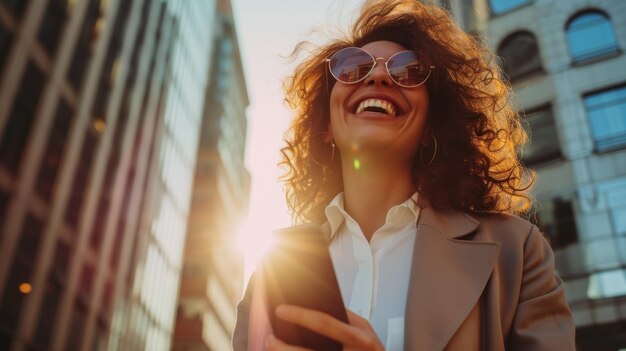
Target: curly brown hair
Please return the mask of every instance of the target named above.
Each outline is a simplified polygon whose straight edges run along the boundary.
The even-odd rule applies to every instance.
[[[520,117],[510,101],[511,87],[502,77],[500,69],[493,55],[480,40],[462,31],[445,10],[413,0],[366,1],[359,16],[345,38],[334,40],[322,46],[310,47],[301,42],[294,51],[294,55],[307,48],[312,52],[285,82],[285,101],[296,113],[285,138],[287,145],[281,149],[283,158],[279,164],[287,169],[282,178],[285,183],[287,201],[295,221],[324,222],[324,208],[331,199],[343,190],[340,159],[331,157],[331,147],[325,139],[329,123],[329,92],[336,81],[327,72],[328,68],[325,59],[341,48],[352,46],[359,47],[371,42],[383,40],[395,42],[409,49],[425,54],[436,67],[426,84],[431,102],[425,129],[437,139],[437,154],[431,164],[424,166],[418,151],[413,164],[414,187],[434,208],[443,209],[451,208],[470,213],[525,213],[534,203],[528,192],[535,180],[535,174],[519,162],[518,152],[527,139]],[[432,155],[435,150],[428,146],[422,146],[424,155]]]

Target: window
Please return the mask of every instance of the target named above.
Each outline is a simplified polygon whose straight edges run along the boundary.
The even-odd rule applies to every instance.
[[[61,296],[66,285],[67,273],[72,252],[72,247],[60,239],[57,243],[55,252],[45,289],[44,299],[38,319],[35,337],[33,339],[35,345],[34,350],[45,350],[46,346],[50,344],[52,337],[53,326],[57,315],[57,311]]]
[[[601,152],[626,146],[626,86],[623,86],[591,94],[584,97],[584,101],[596,150]]]
[[[524,126],[530,138],[529,142],[524,147],[522,151],[522,161],[528,166],[532,166],[549,161],[560,158],[561,154],[557,132],[551,108],[549,106],[527,113],[525,117],[527,123]]]
[[[51,343],[53,327],[57,314],[57,310],[60,300],[63,288],[61,285],[50,276],[45,286],[44,300],[41,306],[41,310],[38,318],[35,337],[33,339],[34,349],[44,350]]]
[[[100,312],[105,314],[107,317],[107,319],[111,316],[112,312],[112,302],[114,290],[113,289],[113,284],[112,279],[107,279],[107,281],[105,285],[102,297],[102,301],[101,308]]]
[[[79,299],[76,299],[74,305],[71,318],[71,329],[72,333],[68,336],[67,343],[65,346],[65,349],[70,350],[79,350],[85,330],[85,327],[87,319],[87,304]]]
[[[9,50],[12,43],[13,34],[5,28],[1,21],[0,24],[0,75],[3,69],[4,62],[8,56],[10,51]]]
[[[517,32],[510,35],[503,40],[498,49],[498,55],[503,58],[503,68],[505,73],[512,82],[542,71],[542,64],[536,39],[534,35],[529,32]]]
[[[38,193],[48,202],[52,194],[53,188],[56,178],[68,132],[70,128],[72,118],[74,111],[64,99],[60,99],[49,137],[48,142],[42,162],[37,181],[36,188]]]
[[[594,273],[589,278],[589,285],[587,291],[588,297],[592,299],[602,299],[622,296],[626,296],[626,270],[622,269],[616,269],[612,270]]]
[[[608,55],[618,52],[618,48],[612,26],[609,18],[605,13],[598,11],[587,11],[573,17],[566,25],[567,38],[570,51],[574,62],[581,62]]]
[[[0,165],[6,167],[9,171],[15,175],[21,160],[34,119],[38,100],[43,88],[45,77],[41,71],[32,60],[27,64],[17,96],[10,114],[9,120],[5,128],[4,135],[0,137]]]
[[[20,18],[23,13],[28,1],[24,0],[0,0],[0,3],[3,5],[9,10],[18,18]]]
[[[76,44],[73,56],[68,72],[68,78],[74,88],[79,89],[87,64],[90,54],[94,48],[103,23],[103,15],[100,11],[99,0],[87,0],[89,2],[80,36]]]
[[[15,332],[16,324],[21,314],[22,305],[26,296],[32,288],[30,281],[35,262],[42,231],[42,222],[28,213],[16,248],[15,256],[4,291],[0,299],[0,333],[7,333],[10,335]],[[0,342],[5,343],[4,338]]]
[[[51,57],[55,55],[59,41],[68,13],[67,14],[68,8],[67,0],[50,0],[47,6],[47,9],[41,23],[38,35],[38,39],[43,46],[48,52]]]
[[[492,14],[496,15],[504,13],[522,6],[529,2],[529,0],[491,0],[489,1],[491,9]]]
[[[575,219],[574,209],[571,200],[558,197],[560,198],[555,198],[550,201],[543,201],[541,207],[537,210],[536,215],[533,221],[549,240],[551,247],[555,250],[569,245],[578,242],[578,237]]]
[[[2,189],[0,187],[0,242],[1,242],[3,238],[3,233],[2,235],[3,230],[7,207],[9,200],[9,194]]]
[[[97,146],[98,146],[101,134],[99,130],[97,115],[88,127],[82,147],[80,158],[74,178],[74,181],[69,199],[67,205],[65,215],[65,221],[71,228],[76,229],[82,209],[82,204],[88,181],[92,164]]]
[[[104,234],[109,213],[111,208],[110,204],[111,204],[112,189],[103,189],[98,204],[96,217],[94,218],[93,225],[90,237],[90,243],[92,247],[96,252],[101,250],[101,245]],[[115,174],[115,170],[111,170],[111,172],[107,171],[106,173],[108,177],[111,174]]]
[[[82,271],[80,277],[80,285],[81,289],[78,293],[77,299],[78,299],[80,303],[84,303],[87,307],[90,302],[93,293],[94,285],[94,276],[95,270],[93,266],[89,263],[85,262],[82,268]]]

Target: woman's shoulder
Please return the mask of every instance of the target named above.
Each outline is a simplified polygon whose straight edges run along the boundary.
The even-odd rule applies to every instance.
[[[504,232],[528,233],[533,230],[536,226],[527,219],[518,216],[513,214],[503,213],[488,214],[472,214],[470,215],[479,222],[479,228],[487,231]]]
[[[457,210],[447,209],[437,209],[430,207],[422,209],[423,213],[421,223],[434,227],[448,237],[463,239],[473,238],[475,240],[483,239],[489,241],[489,239],[508,238],[526,238],[534,231],[538,231],[537,227],[529,221],[516,215],[503,213],[469,213]],[[459,237],[458,235],[447,235],[453,231],[457,231],[472,235]]]
[[[474,242],[495,243],[498,247],[498,252],[495,264],[497,268],[494,273],[499,276],[501,282],[506,282],[514,286],[521,283],[524,276],[532,276],[533,269],[540,267],[552,278],[554,274],[554,255],[548,242],[536,225],[521,217],[509,214],[487,215],[473,216],[479,223],[473,236],[468,239]]]
[[[550,246],[537,226],[528,220],[512,214],[491,214],[487,215],[472,215],[479,223],[475,236],[475,240],[489,241],[498,243],[503,251],[525,251],[533,247],[548,247]]]

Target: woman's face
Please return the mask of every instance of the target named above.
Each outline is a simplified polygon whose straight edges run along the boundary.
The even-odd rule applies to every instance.
[[[411,163],[417,151],[422,136],[426,121],[429,103],[428,94],[425,84],[412,88],[404,88],[394,83],[388,75],[383,61],[379,60],[370,75],[360,82],[353,84],[347,84],[337,81],[331,92],[330,99],[330,132],[343,157],[349,157],[350,153],[358,154],[363,153],[372,153]],[[407,50],[402,45],[388,41],[377,41],[366,44],[362,48],[376,58],[382,58],[387,59],[398,52]],[[397,112],[393,115],[382,112],[363,110],[361,104],[366,103],[373,103],[375,99],[389,110],[388,104],[392,104]]]

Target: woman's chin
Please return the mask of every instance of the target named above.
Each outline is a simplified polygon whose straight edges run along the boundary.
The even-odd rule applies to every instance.
[[[356,134],[351,140],[350,146],[353,151],[362,151],[370,149],[379,149],[388,145],[391,144],[392,138],[386,137],[379,132],[371,131],[364,131]]]
[[[362,131],[359,133],[355,133],[348,147],[351,153],[364,155],[370,153],[376,154],[387,153],[392,157],[398,150],[394,150],[397,146],[397,138],[393,135],[384,135],[387,133],[382,133],[379,131]]]

